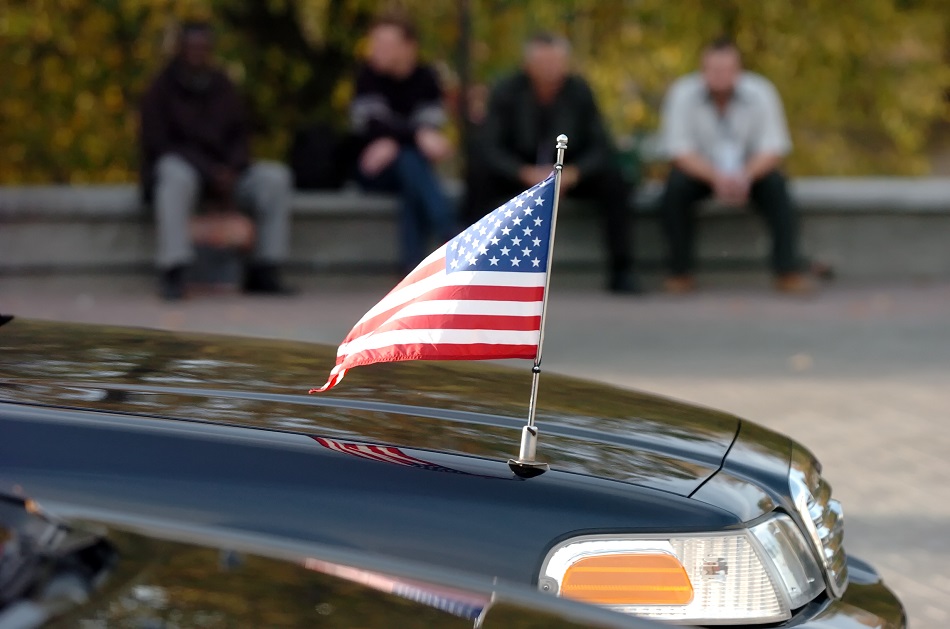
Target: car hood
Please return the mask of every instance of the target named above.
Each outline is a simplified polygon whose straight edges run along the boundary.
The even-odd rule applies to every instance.
[[[335,348],[304,343],[19,320],[0,327],[0,400],[100,410],[116,413],[220,423],[504,459],[515,454],[526,411],[530,382],[530,368],[519,371],[473,362],[414,362],[374,365],[349,372],[345,382],[328,394],[307,395],[308,388],[321,382],[334,362]],[[541,433],[537,456],[557,469],[626,482],[688,496],[719,469],[741,423],[734,416],[645,394],[545,373],[540,382],[538,421]]]

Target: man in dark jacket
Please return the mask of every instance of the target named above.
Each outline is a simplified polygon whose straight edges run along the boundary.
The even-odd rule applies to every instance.
[[[456,234],[453,210],[442,190],[433,165],[451,154],[450,144],[440,130],[446,120],[438,78],[432,68],[419,62],[417,37],[414,25],[397,17],[386,17],[375,22],[369,33],[369,53],[367,61],[357,75],[355,94],[350,109],[352,129],[362,145],[358,167],[361,182],[370,190],[397,191],[402,195],[401,229],[402,248],[401,257],[402,271],[407,272],[416,266],[428,252],[425,239],[432,231],[442,244]]]
[[[548,34],[538,34],[526,43],[523,70],[499,82],[493,90],[478,146],[484,160],[477,166],[486,170],[487,184],[483,199],[485,213],[518,192],[545,179],[552,169],[557,134],[566,134],[570,139],[560,183],[568,195],[593,200],[604,214],[608,255],[608,289],[618,293],[636,293],[641,291],[631,267],[629,186],[623,178],[615,158],[615,150],[598,110],[591,89],[581,77],[570,73],[570,44],[563,38]]]
[[[156,78],[143,99],[141,107],[141,136],[143,155],[143,184],[154,205],[157,228],[157,265],[161,274],[161,294],[166,299],[175,300],[183,298],[185,270],[195,257],[189,230],[191,217],[202,198],[224,207],[239,206],[251,212],[256,224],[256,239],[244,286],[246,291],[276,294],[287,292],[278,275],[278,268],[286,260],[289,238],[289,209],[292,184],[289,171],[281,164],[264,162],[250,163],[248,132],[240,100],[235,87],[225,74],[213,66],[213,33],[207,23],[188,23],[182,27],[177,53],[171,62]]]

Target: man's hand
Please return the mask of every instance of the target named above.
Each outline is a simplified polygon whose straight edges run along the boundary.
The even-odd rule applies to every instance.
[[[527,187],[532,187],[547,178],[551,171],[552,167],[532,165],[524,165],[519,170],[519,180]]]
[[[234,189],[237,179],[237,173],[231,168],[222,165],[215,168],[212,176],[213,178],[212,184],[218,195],[226,199],[230,199],[233,195]]]
[[[445,135],[433,128],[424,127],[417,130],[415,136],[416,145],[426,158],[433,162],[442,161],[451,155],[452,151],[451,145]]]
[[[745,205],[748,199],[751,182],[744,174],[729,174],[718,172],[713,180],[713,189],[716,200],[731,205]]]
[[[393,138],[379,138],[368,145],[363,151],[360,157],[359,167],[362,174],[368,177],[374,177],[378,175],[396,160],[399,150],[399,145]]]

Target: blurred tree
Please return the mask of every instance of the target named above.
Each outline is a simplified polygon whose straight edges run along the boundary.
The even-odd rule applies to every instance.
[[[732,34],[745,52],[747,66],[773,79],[783,96],[796,145],[789,167],[795,174],[925,173],[929,167],[926,149],[930,135],[940,122],[950,123],[950,26],[944,0],[804,0],[798,3],[687,0],[674,5],[664,0],[472,0],[472,78],[488,82],[518,63],[521,40],[533,30],[548,29],[564,33],[575,43],[579,68],[590,78],[614,132],[624,136],[654,129],[663,92],[674,78],[695,68],[702,44],[720,33]],[[226,69],[245,91],[256,130],[256,150],[259,155],[281,157],[294,130],[317,119],[345,124],[345,111],[352,89],[352,74],[368,22],[379,9],[402,9],[420,20],[423,51],[441,67],[451,97],[458,97],[451,61],[457,45],[460,3],[445,0],[0,0],[0,181],[9,183],[34,182],[130,181],[135,179],[137,159],[137,101],[148,80],[166,60],[176,21],[188,17],[213,17],[219,27],[219,49]]]

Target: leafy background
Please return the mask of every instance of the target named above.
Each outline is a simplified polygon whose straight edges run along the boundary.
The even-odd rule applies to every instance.
[[[718,34],[733,34],[746,54],[747,66],[770,77],[782,92],[796,146],[789,168],[796,175],[921,174],[943,170],[950,145],[950,16],[944,0],[762,0],[757,2],[681,0],[469,0],[472,30],[471,63],[472,80],[489,82],[518,63],[524,35],[541,28],[563,32],[574,41],[579,69],[591,80],[615,134],[622,139],[647,134],[657,126],[657,112],[665,89],[674,78],[694,68],[701,45]],[[456,97],[460,0],[77,0],[0,0],[0,183],[135,181],[137,164],[137,102],[148,81],[167,59],[178,19],[208,17],[217,23],[221,61],[243,89],[254,117],[256,153],[261,156],[283,157],[294,130],[319,119],[342,125],[366,25],[379,10],[402,9],[416,18],[421,26],[424,55],[441,68],[451,97]]]

